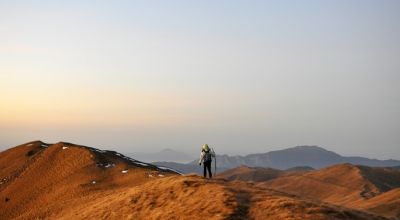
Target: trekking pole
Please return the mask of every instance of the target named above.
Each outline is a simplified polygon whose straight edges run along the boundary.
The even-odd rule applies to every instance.
[[[214,155],[215,159],[214,160],[215,164],[214,165],[214,174],[216,177],[217,173],[217,164],[216,166],[217,163],[216,158],[216,154],[213,148],[211,148],[212,151]]]

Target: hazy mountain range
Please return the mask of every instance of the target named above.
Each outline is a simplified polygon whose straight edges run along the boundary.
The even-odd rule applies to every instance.
[[[287,169],[300,166],[311,167],[317,169],[341,163],[349,163],[357,165],[363,165],[375,167],[385,167],[400,166],[400,160],[381,160],[355,156],[342,156],[336,153],[317,146],[298,146],[281,150],[266,152],[268,153],[251,154],[244,156],[239,156],[217,155],[216,162],[217,160],[217,169],[221,171],[237,167],[243,165],[251,167],[268,167],[278,169]],[[197,159],[189,163],[161,162],[157,162],[154,164],[171,167],[185,173],[194,172],[201,172],[201,167],[199,167]]]

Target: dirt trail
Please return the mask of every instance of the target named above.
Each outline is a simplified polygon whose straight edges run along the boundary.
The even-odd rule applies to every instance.
[[[235,195],[236,200],[237,202],[237,206],[235,211],[228,219],[236,220],[243,219],[254,219],[250,217],[251,198],[251,194],[245,190],[231,190]]]

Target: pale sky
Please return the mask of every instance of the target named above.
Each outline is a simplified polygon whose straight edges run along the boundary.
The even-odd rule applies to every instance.
[[[348,1],[281,1],[99,1],[36,1],[0,0],[0,150],[37,139],[47,142],[65,141],[124,152],[154,152],[168,147],[190,153],[197,152],[204,142],[216,148],[217,153],[240,154],[262,152],[300,145],[317,145],[344,155],[357,155],[383,159],[400,159],[400,1]]]

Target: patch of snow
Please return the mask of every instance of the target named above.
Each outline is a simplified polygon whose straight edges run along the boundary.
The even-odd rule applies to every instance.
[[[40,145],[43,147],[48,147],[48,145],[42,144]]]
[[[112,166],[112,167],[116,167],[115,166],[114,162],[113,164],[106,163],[105,165],[101,164],[98,165],[103,166],[106,168],[108,168]]]
[[[144,163],[138,162],[136,160],[135,164],[143,166],[149,166],[149,165]]]
[[[68,147],[65,146],[61,148],[64,150],[68,148]]]
[[[127,169],[125,170],[120,171],[125,174],[126,173],[128,173],[128,170]]]
[[[92,184],[96,184],[96,181],[92,181]]]
[[[161,166],[158,166],[159,169],[165,170],[169,170],[174,171],[173,169]]]
[[[161,166],[158,166],[158,168],[162,170],[175,172],[181,175],[183,174],[181,173],[176,170],[169,168]]]
[[[158,174],[159,177],[164,177],[164,175],[162,174]]]
[[[147,175],[150,177],[153,177],[153,175],[151,174]]]
[[[26,145],[28,146],[32,146],[34,144],[32,143],[28,144]]]

